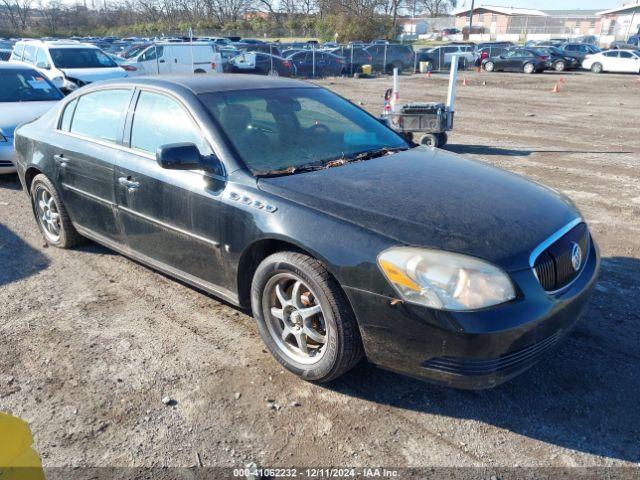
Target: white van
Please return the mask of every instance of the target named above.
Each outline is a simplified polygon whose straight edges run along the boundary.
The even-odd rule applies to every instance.
[[[120,64],[130,76],[140,75],[190,73],[222,73],[222,58],[215,45],[205,42],[174,43],[162,42],[149,46],[136,56]]]
[[[97,47],[71,40],[44,41],[40,40],[23,40],[16,43],[10,58],[10,62],[24,63],[35,69],[48,78],[57,87],[66,93],[93,82],[102,80],[122,78],[127,76],[126,72],[115,63],[110,57]]]

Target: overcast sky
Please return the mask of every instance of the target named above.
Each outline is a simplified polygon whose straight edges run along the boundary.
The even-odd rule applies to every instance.
[[[494,0],[480,1],[476,0],[474,5],[488,5],[514,7],[524,8],[556,10],[565,9],[593,9],[604,10],[620,6],[624,3],[631,3],[631,0],[538,0]],[[458,7],[464,6],[468,9],[471,4],[471,0],[458,0]]]

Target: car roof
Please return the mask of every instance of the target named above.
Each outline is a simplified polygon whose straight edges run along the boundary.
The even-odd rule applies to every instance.
[[[22,70],[35,71],[33,68],[27,65],[22,63],[6,62],[0,62],[0,70]]]
[[[228,91],[285,88],[320,88],[316,85],[303,81],[278,77],[260,76],[249,74],[231,74],[197,75],[162,75],[133,77],[100,82],[101,85],[120,85],[124,84],[157,87],[165,88],[169,90],[178,90],[185,87],[196,94],[209,93]]]
[[[67,48],[87,48],[98,49],[98,47],[94,45],[86,43],[76,41],[68,40],[49,40],[45,41],[41,40],[21,40],[15,44],[32,45],[44,47]]]

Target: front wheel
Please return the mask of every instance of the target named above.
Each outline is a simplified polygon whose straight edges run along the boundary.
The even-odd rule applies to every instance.
[[[526,63],[523,68],[525,74],[532,74],[535,70],[535,66],[531,63]]]
[[[268,257],[260,263],[253,277],[251,295],[252,309],[261,337],[277,361],[290,371],[308,381],[321,383],[330,381],[342,375],[356,365],[363,355],[363,351],[358,328],[355,318],[341,289],[322,264],[307,255],[296,252],[279,252]]]
[[[561,72],[565,70],[566,67],[565,62],[561,61],[559,61],[555,63],[554,66],[555,71]]]
[[[69,248],[81,242],[82,238],[72,224],[68,214],[57,190],[50,180],[43,173],[35,176],[32,182],[30,191],[33,211],[39,228],[44,237],[46,242],[50,245],[61,248]]]
[[[594,63],[591,67],[591,71],[594,73],[602,73],[603,69],[603,68],[602,64],[598,63]]]

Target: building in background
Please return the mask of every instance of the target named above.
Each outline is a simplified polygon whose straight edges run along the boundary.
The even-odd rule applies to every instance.
[[[616,8],[598,12],[598,14],[602,19],[602,34],[614,36],[618,39],[626,39],[630,36],[639,33],[640,25],[640,1],[636,1],[632,3],[628,3]]]
[[[567,37],[572,37],[588,35],[596,35],[600,33],[602,19],[598,14],[598,10],[541,10],[511,7],[504,7],[485,5],[479,5],[473,9],[473,19],[474,33],[480,33],[493,36],[504,35],[523,37],[534,39],[538,34],[542,40],[545,35]],[[468,28],[470,8],[461,8],[451,12],[456,18],[456,27],[460,29]]]

